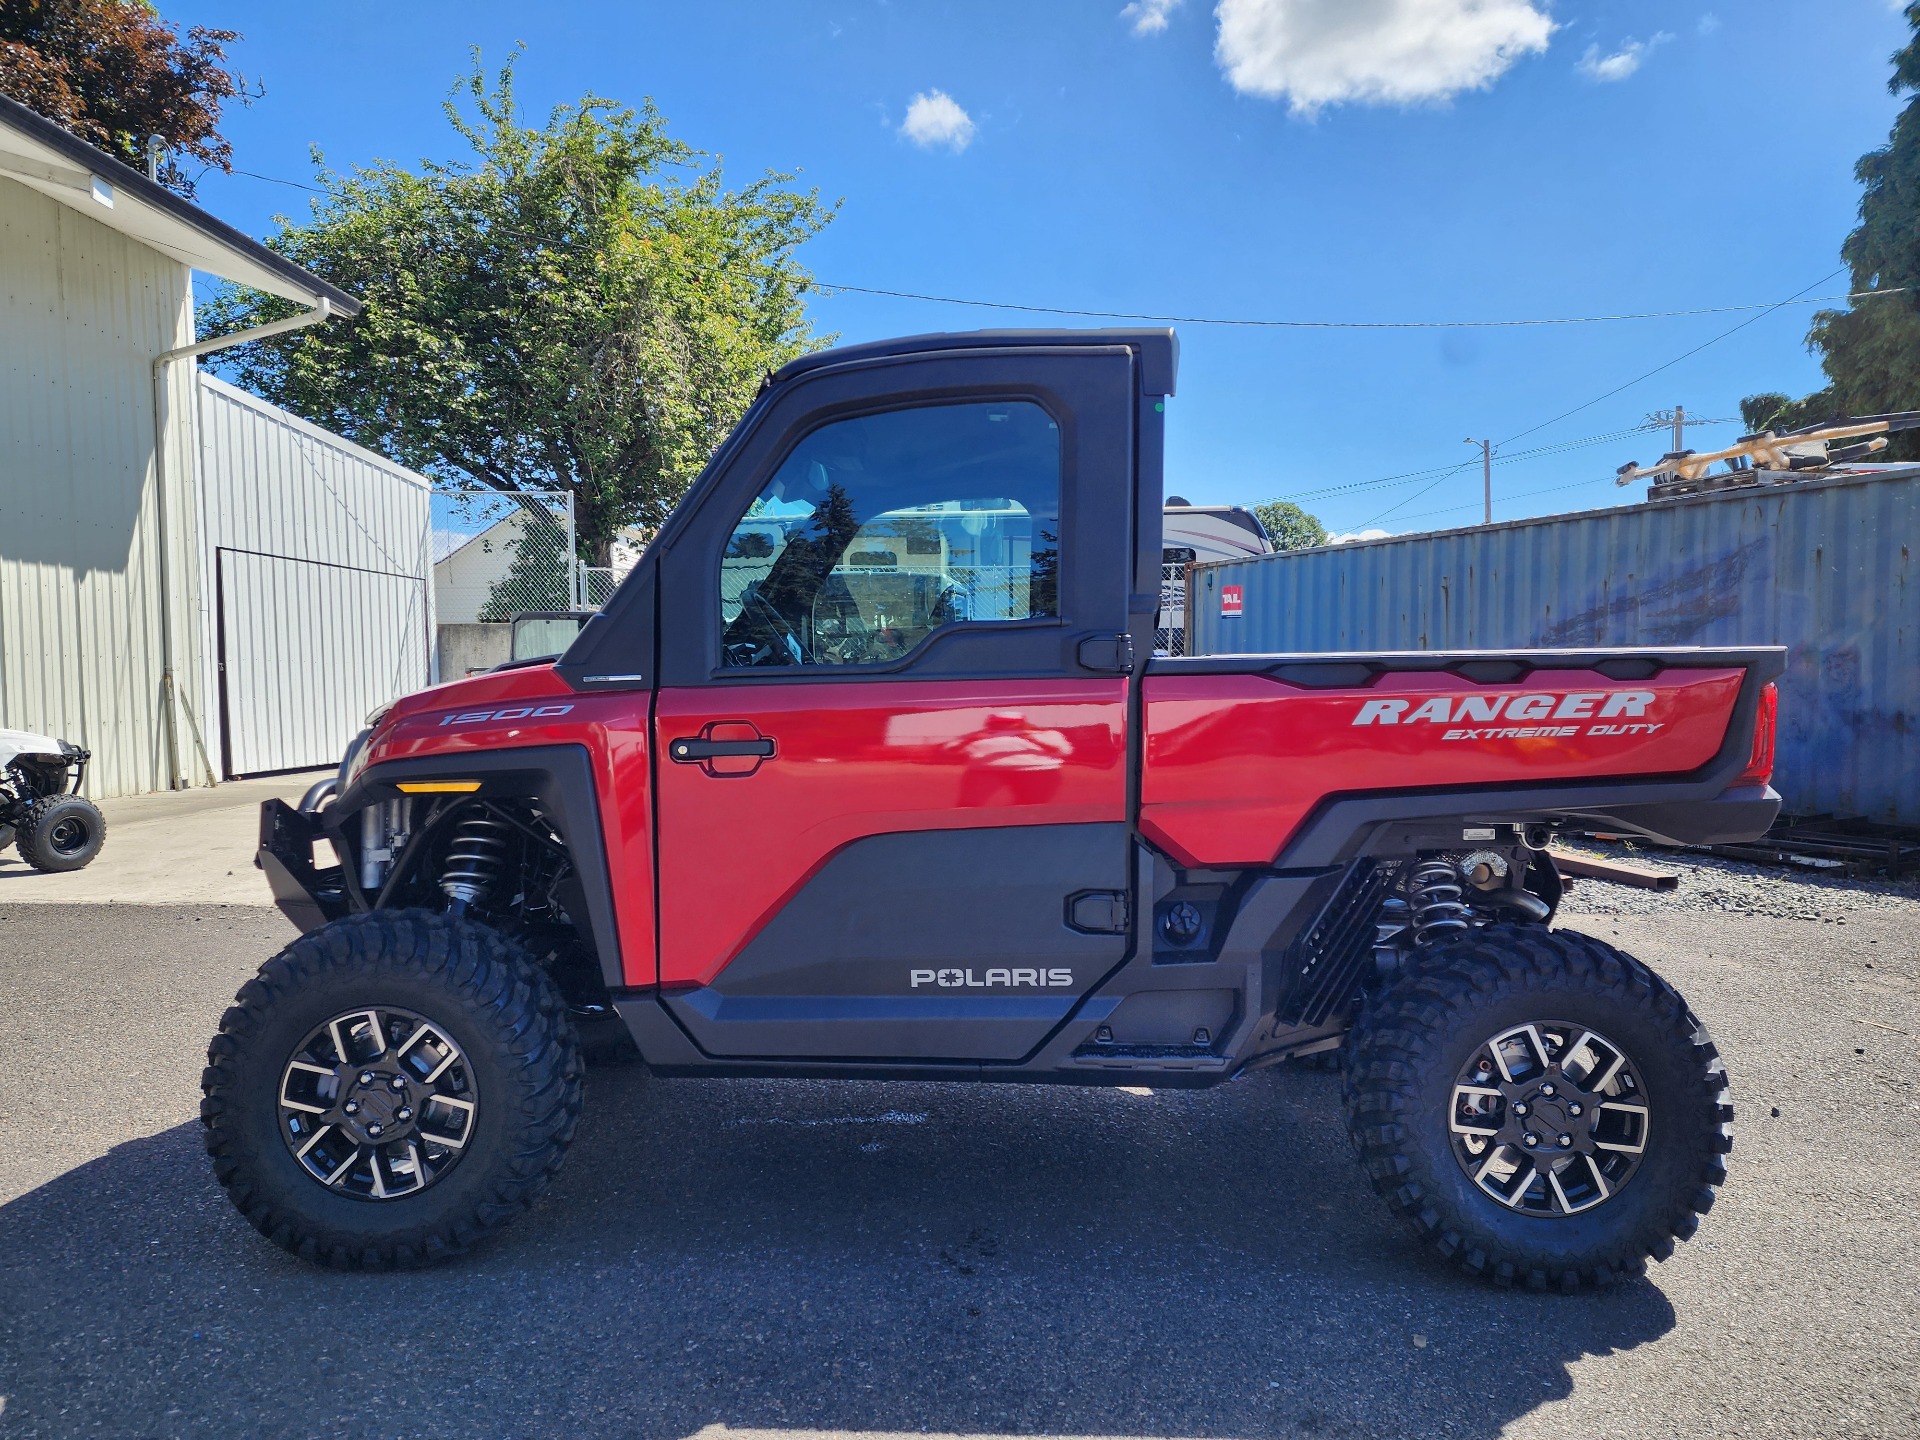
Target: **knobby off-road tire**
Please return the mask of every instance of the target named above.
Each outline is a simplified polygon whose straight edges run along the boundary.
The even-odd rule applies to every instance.
[[[17,843],[22,858],[36,870],[49,873],[75,871],[87,865],[98,855],[105,839],[105,817],[93,803],[80,795],[64,794],[37,799],[28,809],[18,826]]]
[[[267,1238],[308,1260],[340,1268],[406,1268],[458,1255],[526,1210],[548,1186],[573,1135],[583,1098],[583,1063],[559,992],[521,948],[488,927],[416,909],[353,915],[303,936],[269,961],[242,987],[210,1045],[200,1115],[215,1174],[240,1212]],[[425,1018],[456,1046],[474,1107],[458,1160],[415,1192],[384,1199],[341,1192],[304,1166],[289,1141],[282,1085],[310,1037],[346,1012],[380,1007]]]
[[[1415,1234],[1469,1272],[1500,1284],[1572,1292],[1645,1272],[1647,1259],[1666,1260],[1696,1229],[1726,1174],[1723,1156],[1733,1148],[1727,1078],[1712,1040],[1677,991],[1636,959],[1589,936],[1537,927],[1493,926],[1427,953],[1367,1005],[1349,1039],[1343,1089],[1348,1130],[1375,1190]],[[1632,1171],[1607,1197],[1573,1213],[1522,1213],[1482,1189],[1460,1158],[1451,1126],[1460,1078],[1493,1037],[1543,1020],[1589,1028],[1630,1057],[1646,1126]]]

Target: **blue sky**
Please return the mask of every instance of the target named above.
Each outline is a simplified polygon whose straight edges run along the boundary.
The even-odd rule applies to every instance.
[[[519,91],[532,113],[591,91],[628,101],[651,95],[682,139],[721,156],[734,181],[782,168],[843,202],[837,219],[803,254],[823,282],[1047,306],[1194,316],[1361,321],[1504,319],[1735,306],[1845,290],[1836,253],[1858,205],[1852,163],[1884,140],[1898,105],[1884,83],[1908,27],[1889,0],[1589,0],[834,0],[701,0],[697,3],[282,4],[162,0],[169,19],[241,30],[233,58],[267,93],[226,125],[242,170],[308,181],[311,144],[335,164],[455,154],[439,104],[476,44],[491,65],[523,41]],[[1698,417],[1733,417],[1744,393],[1814,388],[1820,372],[1801,346],[1810,307],[1790,306],[1617,395],[1544,425],[1759,312],[1530,329],[1265,330],[1183,325],[1180,395],[1169,411],[1169,488],[1200,502],[1298,497],[1336,530],[1438,528],[1479,518],[1480,470],[1464,436],[1511,441],[1494,474],[1497,519],[1632,500],[1609,477],[1622,461],[1656,459],[1664,437],[1639,436],[1528,458],[1519,452],[1621,431],[1677,401]],[[1061,319],[846,293],[814,300],[816,326],[847,339]],[[253,234],[270,234],[275,213],[304,215],[304,192],[245,175],[203,179],[201,203]],[[1383,486],[1370,481],[1465,461],[1459,472]],[[1689,432],[1700,448],[1739,433],[1728,425]]]

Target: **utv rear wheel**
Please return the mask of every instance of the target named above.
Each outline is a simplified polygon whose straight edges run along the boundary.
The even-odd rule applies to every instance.
[[[105,821],[97,806],[80,795],[64,794],[36,800],[19,823],[17,842],[21,854],[28,864],[41,872],[66,872],[81,869],[96,857],[104,842]]]
[[[303,936],[260,969],[223,1017],[203,1078],[202,1120],[216,1176],[240,1211],[262,1234],[304,1258],[342,1268],[403,1268],[457,1255],[531,1205],[557,1170],[576,1123],[582,1100],[582,1062],[562,999],[548,978],[518,946],[485,926],[411,909],[352,916]]]
[[[1428,955],[1369,1003],[1350,1039],[1345,1093],[1348,1128],[1375,1190],[1414,1232],[1464,1269],[1500,1284],[1573,1291],[1644,1271],[1647,1258],[1666,1260],[1678,1239],[1690,1239],[1723,1180],[1733,1114],[1717,1049],[1677,992],[1632,956],[1578,933],[1501,925],[1479,930]]]

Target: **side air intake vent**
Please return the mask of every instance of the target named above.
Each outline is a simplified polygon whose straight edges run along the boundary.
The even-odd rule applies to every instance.
[[[1372,958],[1376,914],[1387,891],[1387,877],[1373,860],[1364,859],[1355,863],[1311,925],[1289,948],[1286,963],[1288,986],[1279,1017],[1289,1025],[1320,1026],[1352,991]]]

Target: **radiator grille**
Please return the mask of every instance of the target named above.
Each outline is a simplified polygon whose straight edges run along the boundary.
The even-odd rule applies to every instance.
[[[1279,1017],[1289,1025],[1316,1026],[1323,1025],[1338,1005],[1350,995],[1371,961],[1377,912],[1388,888],[1388,875],[1370,858],[1355,863],[1308,929],[1288,948],[1286,964],[1288,986]]]

